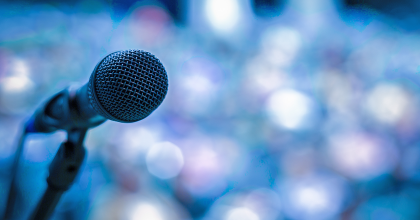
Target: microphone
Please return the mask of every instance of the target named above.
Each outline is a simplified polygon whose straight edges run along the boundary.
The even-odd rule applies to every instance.
[[[26,124],[26,132],[31,133],[48,133],[60,130],[86,129],[97,126],[108,119],[124,123],[136,122],[145,118],[153,112],[162,102],[167,94],[168,86],[168,79],[166,71],[160,60],[150,53],[140,50],[126,50],[112,53],[101,60],[96,66],[91,75],[88,83],[77,89],[70,87],[56,94],[42,106],[38,108]]]

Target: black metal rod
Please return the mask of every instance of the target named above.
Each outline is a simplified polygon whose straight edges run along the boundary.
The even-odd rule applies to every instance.
[[[49,167],[49,175],[47,179],[48,187],[32,214],[30,218],[32,220],[48,220],[51,216],[63,193],[69,189],[73,183],[85,158],[86,150],[83,145],[83,141],[87,131],[87,129],[75,129],[68,132],[68,141],[61,144],[54,158]]]
[[[20,160],[22,156],[24,147],[24,142],[26,137],[26,133],[27,132],[23,131],[18,141],[18,145],[14,156],[14,160],[11,169],[11,180],[9,192],[5,211],[3,218],[4,220],[8,220],[13,219],[14,213],[14,208],[16,200],[17,194],[17,179],[16,181],[17,172]]]
[[[48,187],[41,199],[36,208],[29,219],[32,220],[48,220],[52,214],[61,197],[64,192],[65,191],[61,190],[55,189],[49,186]]]

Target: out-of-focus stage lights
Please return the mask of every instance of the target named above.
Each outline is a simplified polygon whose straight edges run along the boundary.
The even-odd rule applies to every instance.
[[[345,133],[332,134],[329,138],[328,153],[330,161],[331,160],[333,168],[352,178],[359,179],[371,179],[378,176],[392,171],[396,164],[398,157],[397,151],[392,143],[386,142],[379,137],[377,137],[365,133],[351,132],[343,132]]]
[[[404,117],[410,117],[410,113],[415,112],[416,103],[412,96],[403,88],[397,85],[388,83],[383,83],[377,85],[367,94],[365,103],[365,107],[370,116],[382,123],[391,125],[395,125],[399,122],[401,122]]]
[[[344,204],[345,200],[346,189],[344,181],[338,177],[321,175],[320,176],[314,175],[316,176],[310,176],[293,179],[286,179],[278,183],[281,197],[282,199],[282,208],[286,216],[292,219],[332,219],[337,218]]]
[[[313,112],[315,106],[311,99],[302,93],[292,89],[281,89],[281,90],[274,92],[269,98],[266,105],[268,115],[272,121],[276,124],[285,128],[293,130],[303,128],[309,126],[314,113]]]
[[[357,84],[357,80],[356,80],[349,75],[337,70],[325,70],[320,73],[320,78],[318,87],[321,94],[323,98],[323,102],[329,110],[333,113],[341,114],[346,115],[355,115],[356,113],[354,110],[356,105],[357,107],[360,103],[359,98],[362,92],[353,84]]]
[[[212,28],[213,28],[218,32],[225,34],[230,32],[234,30],[240,21],[241,15],[242,17],[241,6],[239,0],[207,0],[205,4],[205,13],[210,24]]]
[[[228,187],[229,181],[236,176],[239,176],[244,170],[244,158],[246,155],[246,151],[242,148],[233,140],[229,138],[215,137],[212,139],[203,135],[197,135],[184,140],[179,144],[182,148],[184,153],[184,166],[178,178],[179,178],[180,182],[188,193],[197,198],[214,198],[223,194],[224,190]]]
[[[162,138],[162,130],[160,127],[151,125],[149,126],[140,126],[136,124],[125,126],[121,126],[118,124],[113,124],[109,126],[105,125],[97,129],[104,129],[102,130],[93,130],[87,139],[87,148],[93,148],[103,153],[106,158],[114,157],[123,159],[125,163],[136,164],[145,164],[146,155],[151,148],[151,147],[160,142],[165,142]],[[104,134],[110,138],[104,139],[102,138]],[[107,149],[104,145],[109,146]],[[108,149],[112,147],[112,150]]]
[[[202,56],[192,57],[183,63],[181,69],[181,74],[177,81],[177,88],[179,85],[181,93],[177,95],[183,96],[179,101],[180,103],[177,110],[184,115],[203,115],[208,113],[213,110],[211,106],[215,103],[214,102],[220,95],[225,76],[225,74],[221,66],[216,62],[208,57]]]
[[[172,178],[178,175],[183,167],[184,163],[184,160],[182,152],[177,146],[172,143],[168,142],[163,142],[155,144],[151,147],[146,156],[146,160],[148,171],[152,174],[162,179]]]
[[[25,60],[19,59],[13,59],[6,65],[7,69],[4,74],[6,76],[0,80],[0,111],[7,114],[19,114],[28,111],[31,101],[31,94],[34,94],[36,87],[36,85],[30,77],[30,71],[29,64]]]
[[[163,215],[163,210],[159,210],[157,207],[152,204],[146,203],[139,203],[134,206],[131,213],[128,215],[130,215],[128,219],[126,220],[136,220],[140,219],[157,220],[164,220],[168,219],[169,220],[169,218],[164,218]]]
[[[189,192],[194,195],[201,197],[210,197],[221,194],[227,186],[226,178],[227,174],[225,170],[224,171],[225,166],[223,165],[228,161],[224,161],[220,154],[222,152],[216,152],[211,145],[200,145],[197,141],[196,144],[197,149],[189,149],[189,151],[186,155],[185,167],[182,173],[181,180],[184,185]]]
[[[263,97],[284,86],[292,85],[293,82],[290,71],[291,66],[295,60],[296,56],[301,48],[303,43],[301,35],[295,28],[279,26],[275,25],[263,31],[259,44],[259,49],[256,55],[249,59],[245,66],[245,71],[247,74],[246,85],[251,97],[256,94]]]
[[[234,192],[229,193],[215,201],[215,202],[210,209],[204,220],[222,219],[223,220],[273,220],[282,219],[281,209],[282,211],[282,203],[277,192],[267,188],[258,188],[250,191]]]
[[[236,220],[240,219],[245,220],[260,220],[260,219],[257,214],[256,214],[251,210],[247,208],[234,208],[228,212],[225,219],[228,220]]]
[[[188,219],[188,215],[185,214],[183,209],[180,207],[178,203],[166,195],[157,193],[151,190],[147,192],[141,193],[131,194],[111,188],[106,188],[107,192],[101,195],[105,196],[98,199],[101,199],[98,204],[94,204],[93,208],[89,214],[89,219],[96,220],[111,220],[115,219],[130,220],[144,219],[151,220],[175,220]]]
[[[263,34],[261,38],[261,55],[271,64],[276,67],[284,68],[289,67],[292,62],[297,54],[299,50],[302,46],[302,38],[300,33],[296,30],[292,28],[285,27],[279,26],[275,26],[267,29]]]

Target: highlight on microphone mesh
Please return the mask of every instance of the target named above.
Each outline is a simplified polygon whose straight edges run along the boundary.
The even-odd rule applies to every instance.
[[[161,62],[151,53],[140,50],[126,50],[112,53],[106,57],[98,64],[90,78],[88,85],[88,91],[90,103],[97,113],[108,119],[121,122],[133,122],[141,120],[149,115],[161,104],[165,97],[168,89],[168,79],[166,71]]]

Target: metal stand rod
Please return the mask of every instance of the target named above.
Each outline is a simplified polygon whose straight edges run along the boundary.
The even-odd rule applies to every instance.
[[[62,190],[55,189],[49,186],[48,187],[46,191],[37,206],[30,219],[49,219],[60,199],[64,191]]]
[[[3,218],[5,220],[13,219],[15,202],[16,202],[17,192],[17,188],[16,184],[17,184],[16,178],[20,159],[23,153],[24,139],[25,141],[26,136],[26,132],[24,131],[21,135],[19,139],[17,148],[14,156],[14,160],[11,169],[11,180],[9,192],[5,212]]]
[[[32,214],[30,218],[32,220],[48,220],[52,214],[63,193],[68,190],[73,183],[84,160],[86,152],[85,148],[83,146],[83,142],[87,129],[79,129],[77,130],[68,131],[68,142],[62,143],[58,151],[49,167],[49,176],[47,179],[48,187]]]

